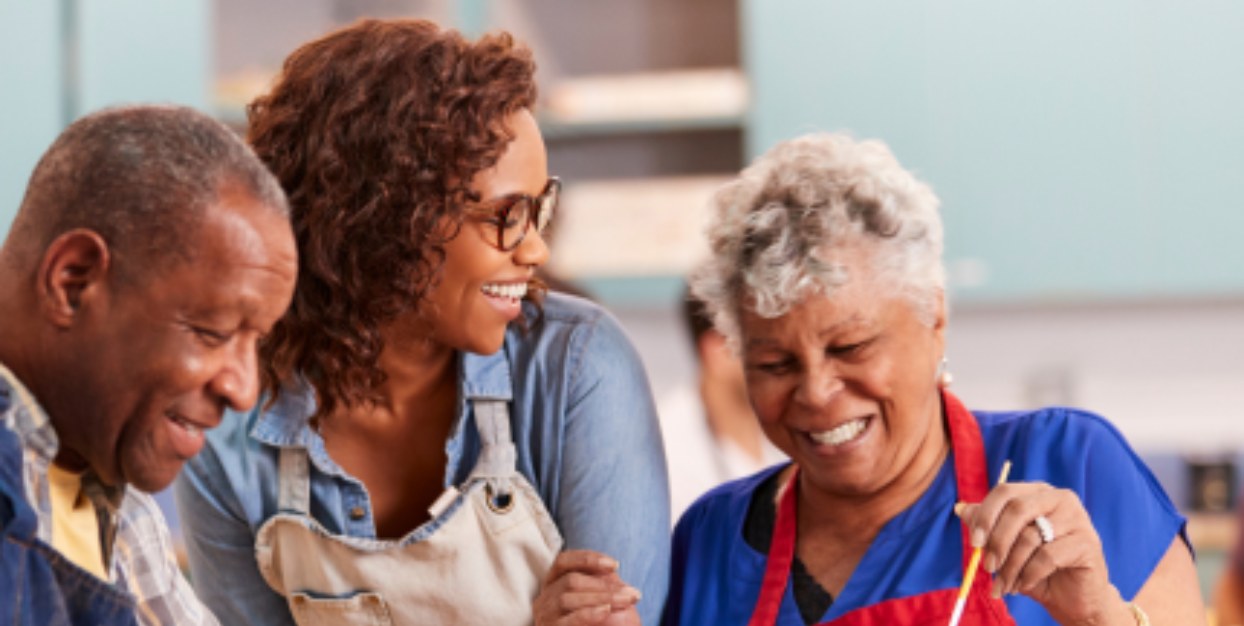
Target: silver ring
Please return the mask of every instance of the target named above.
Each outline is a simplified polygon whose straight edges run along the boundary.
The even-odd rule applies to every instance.
[[[1044,516],[1039,516],[1032,520],[1038,530],[1043,544],[1047,544],[1053,542],[1055,538],[1054,530],[1050,521]]]

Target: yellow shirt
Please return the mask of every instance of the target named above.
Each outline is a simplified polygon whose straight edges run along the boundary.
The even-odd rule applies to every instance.
[[[103,562],[99,525],[94,506],[82,491],[81,476],[62,469],[54,464],[49,464],[48,477],[49,489],[52,508],[52,546],[70,561],[104,581],[110,580]]]

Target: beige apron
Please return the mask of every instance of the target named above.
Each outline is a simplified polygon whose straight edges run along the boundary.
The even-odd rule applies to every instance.
[[[279,475],[279,513],[261,526],[256,539],[256,560],[267,583],[287,599],[298,626],[421,626],[443,624],[531,625],[532,607],[542,581],[562,545],[562,539],[537,492],[515,468],[515,452],[505,400],[477,399],[472,402],[482,445],[479,459],[463,486],[450,488],[431,506],[432,519],[397,542],[331,534],[309,515],[310,481],[307,449],[295,446],[281,449]]]

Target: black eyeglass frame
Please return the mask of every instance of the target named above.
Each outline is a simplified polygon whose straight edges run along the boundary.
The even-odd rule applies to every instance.
[[[538,232],[543,232],[551,221],[560,198],[562,183],[558,177],[550,177],[541,193],[534,197],[527,194],[513,194],[489,203],[483,203],[481,207],[486,211],[491,210],[493,215],[492,220],[497,228],[497,238],[493,245],[502,252],[510,252],[519,247],[534,224]],[[523,230],[511,246],[505,247],[506,224],[510,215],[521,202],[526,202],[531,207]],[[553,202],[547,207],[548,216],[540,223],[545,211],[545,202],[551,198]]]

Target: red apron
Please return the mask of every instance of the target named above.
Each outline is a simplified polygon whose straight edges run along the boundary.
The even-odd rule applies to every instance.
[[[762,589],[749,626],[775,626],[788,581],[795,552],[796,528],[796,490],[798,471],[797,467],[780,504]],[[887,626],[899,624],[906,626],[945,626],[949,623],[959,591],[957,587],[928,592],[910,597],[894,599],[854,610],[821,626]],[[978,424],[969,411],[951,394],[943,391],[943,402],[954,452],[956,484],[960,501],[981,502],[989,491],[985,453]],[[960,626],[1016,626],[1004,602],[990,597],[992,577],[982,570],[975,577]],[[968,527],[963,524],[963,570],[967,567],[972,552]]]

